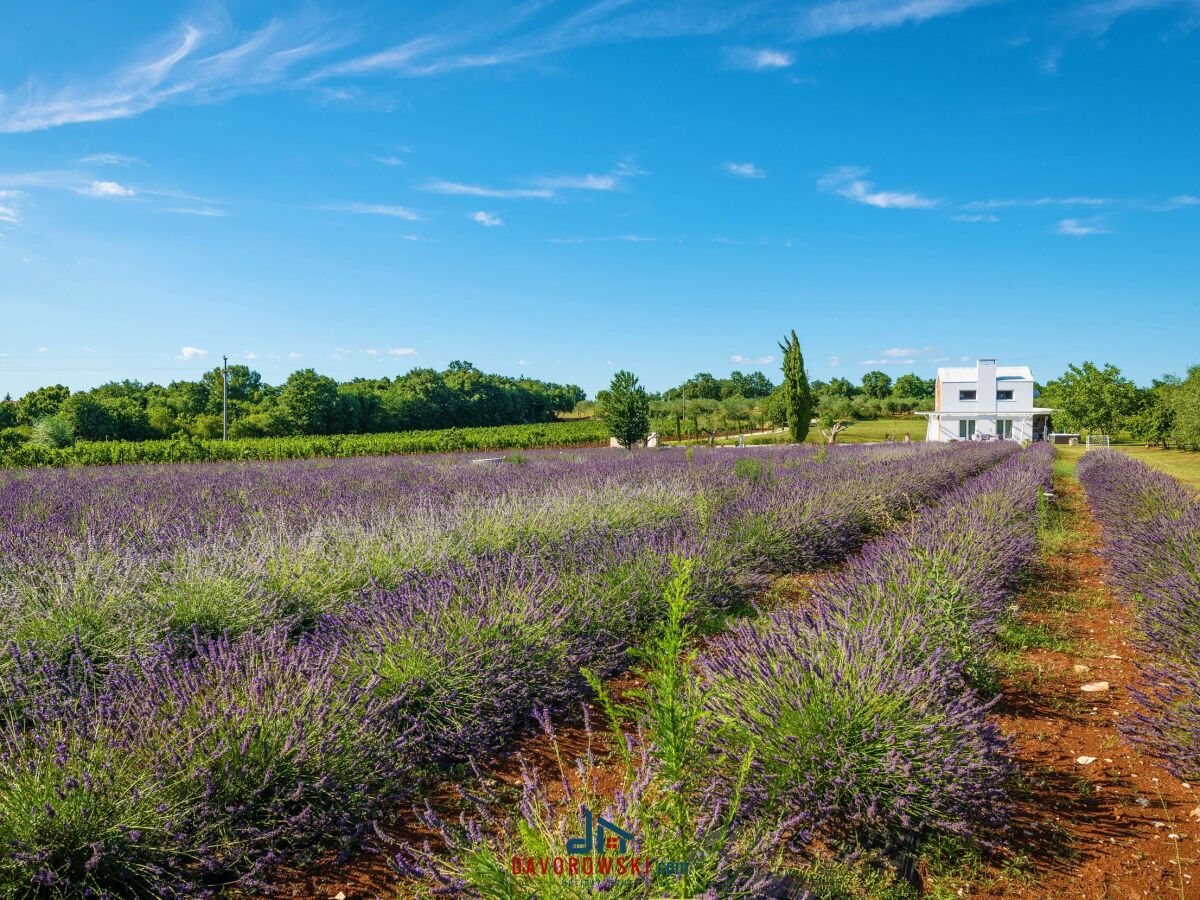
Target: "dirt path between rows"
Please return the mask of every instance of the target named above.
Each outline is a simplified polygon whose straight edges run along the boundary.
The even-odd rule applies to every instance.
[[[1011,855],[1003,863],[991,866],[986,877],[963,885],[960,896],[1020,898],[1200,898],[1200,787],[1180,782],[1150,759],[1133,750],[1119,732],[1116,724],[1137,709],[1128,689],[1136,682],[1139,652],[1130,639],[1134,629],[1129,610],[1104,584],[1105,564],[1097,554],[1102,538],[1076,479],[1056,478],[1056,491],[1068,534],[1054,553],[1045,556],[1034,584],[1019,598],[1018,623],[1060,638],[1057,648],[1021,651],[1003,682],[1003,699],[995,714],[1003,729],[1017,741],[1017,754],[1023,773],[1016,795],[1018,810],[1010,838]],[[1107,691],[1084,692],[1081,686],[1104,681]]]

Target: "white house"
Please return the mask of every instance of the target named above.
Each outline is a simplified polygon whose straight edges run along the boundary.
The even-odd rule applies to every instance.
[[[978,359],[974,367],[944,367],[937,370],[934,411],[919,413],[927,418],[927,441],[965,440],[986,437],[1028,441],[1045,439],[1049,426],[1049,416],[1054,410],[1033,405],[1036,394],[1031,370],[1025,366],[997,366],[995,359]]]

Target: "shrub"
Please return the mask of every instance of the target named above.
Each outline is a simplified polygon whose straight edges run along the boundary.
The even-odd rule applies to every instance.
[[[57,449],[68,447],[74,442],[75,436],[72,426],[65,418],[56,415],[41,418],[33,426],[31,442],[34,446]]]
[[[914,652],[880,634],[821,626],[802,615],[776,614],[761,626],[743,624],[704,655],[705,693],[720,746],[735,759],[756,748],[746,796],[757,815],[779,818],[781,809],[798,816],[798,838],[808,841],[820,835],[853,843],[863,838],[892,842],[934,830],[986,840],[988,831],[1003,822],[1007,808],[1003,788],[1012,771],[1007,755],[1008,746],[996,726],[986,721],[987,706],[976,699],[943,651],[925,646]]]

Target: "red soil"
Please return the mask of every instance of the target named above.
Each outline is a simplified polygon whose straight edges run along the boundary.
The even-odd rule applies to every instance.
[[[1136,681],[1139,652],[1129,641],[1134,628],[1128,607],[1116,599],[1104,584],[1105,564],[1096,554],[1101,538],[1077,483],[1064,481],[1055,488],[1063,507],[1082,534],[1044,563],[1036,584],[1020,599],[1022,622],[1040,624],[1071,636],[1076,653],[1034,650],[1021,654],[1026,670],[1005,680],[996,719],[1015,740],[1023,775],[1017,792],[1018,812],[1009,840],[1010,858],[993,864],[983,878],[964,885],[963,897],[1184,898],[1200,896],[1200,785],[1185,785],[1127,743],[1116,724],[1137,710],[1128,690]],[[1108,681],[1107,692],[1081,692],[1081,684]],[[1078,759],[1095,756],[1093,763],[1078,763]]]

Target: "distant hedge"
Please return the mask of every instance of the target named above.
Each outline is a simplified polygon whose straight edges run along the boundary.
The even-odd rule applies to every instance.
[[[248,460],[268,460],[514,449],[590,444],[608,441],[608,429],[598,420],[582,419],[539,424],[367,434],[216,440],[176,439],[134,442],[130,441],[82,442],[59,449],[24,443],[0,452],[0,467],[56,467],[98,465]]]

